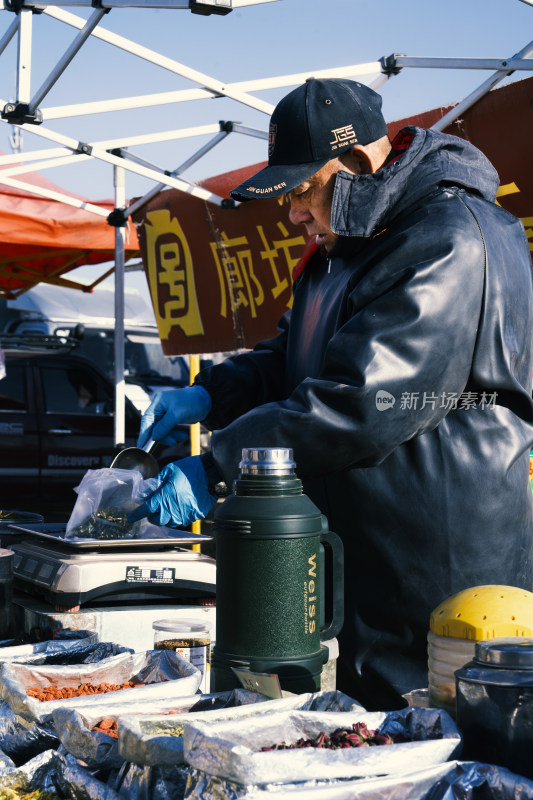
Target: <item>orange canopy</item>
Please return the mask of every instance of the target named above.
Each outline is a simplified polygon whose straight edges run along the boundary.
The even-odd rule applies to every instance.
[[[105,216],[100,216],[86,210],[2,184],[0,167],[0,295],[12,299],[41,282],[73,287],[91,291],[87,287],[64,278],[65,274],[80,266],[108,262],[114,259],[115,229],[107,223]],[[87,200],[62,189],[37,172],[21,174],[18,180],[83,201]],[[130,258],[138,252],[139,248],[135,227],[129,222],[125,237],[125,257]],[[113,210],[113,201],[93,202],[109,211]]]

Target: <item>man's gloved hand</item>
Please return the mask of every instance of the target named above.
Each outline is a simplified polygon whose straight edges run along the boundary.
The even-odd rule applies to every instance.
[[[187,387],[157,393],[141,419],[140,432],[138,437],[137,446],[142,448],[150,438],[171,445],[183,439],[182,432],[177,431],[173,432],[173,428],[181,424],[190,424],[202,421],[208,414],[211,408],[211,400],[207,391],[200,384]]]
[[[217,497],[211,494],[208,487],[208,477],[203,466],[200,456],[193,456],[168,464],[156,477],[146,482],[150,484],[151,493],[142,504],[129,514],[128,521],[133,522],[145,517],[154,525],[173,527],[184,527],[197,520],[205,517],[217,501]]]

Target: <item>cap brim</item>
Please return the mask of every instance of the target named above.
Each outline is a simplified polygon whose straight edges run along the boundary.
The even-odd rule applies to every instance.
[[[318,171],[328,162],[329,158],[320,161],[289,165],[274,165],[266,167],[230,191],[230,195],[234,200],[241,201],[253,199],[265,199],[282,195],[292,190],[308,179]]]

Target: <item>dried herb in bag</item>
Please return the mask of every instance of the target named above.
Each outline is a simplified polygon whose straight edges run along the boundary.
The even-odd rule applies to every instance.
[[[329,734],[322,732],[315,737],[306,739],[302,738],[291,744],[283,742],[269,746],[262,747],[261,751],[269,751],[289,749],[296,749],[310,747],[331,749],[354,748],[392,744],[406,741],[401,734],[383,734],[369,729],[365,723],[353,723],[352,728],[338,729]]]

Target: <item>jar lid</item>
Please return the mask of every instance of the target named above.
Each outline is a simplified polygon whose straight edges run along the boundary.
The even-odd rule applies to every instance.
[[[533,638],[519,637],[512,637],[480,642],[476,643],[474,659],[479,663],[501,668],[512,669],[533,669]]]
[[[167,631],[192,634],[205,633],[210,631],[212,626],[211,623],[205,622],[200,622],[194,619],[163,619],[154,621],[153,620],[152,627],[155,630]]]
[[[430,631],[440,636],[479,641],[507,637],[533,637],[533,592],[516,587],[501,585],[480,585],[463,590],[447,598],[432,612],[430,619]]]

